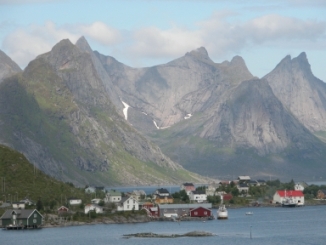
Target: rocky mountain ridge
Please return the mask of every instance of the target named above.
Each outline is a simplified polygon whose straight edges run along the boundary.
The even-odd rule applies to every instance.
[[[49,52],[39,56],[29,64],[23,72],[5,79],[0,87],[0,98],[1,142],[25,154],[28,159],[44,172],[62,180],[73,182],[78,185],[93,184],[101,185],[116,184],[137,185],[177,183],[191,179],[196,182],[201,182],[204,178],[195,174],[190,173],[164,155],[159,148],[132,128],[117,111],[115,106],[109,98],[105,85],[98,74],[90,53],[85,52],[67,40],[62,40]]]
[[[241,56],[236,56],[230,61],[216,63],[211,60],[206,49],[202,47],[187,53],[183,56],[165,64],[143,68],[133,68],[123,64],[112,57],[103,55],[96,51],[92,51],[86,39],[81,37],[74,46],[69,40],[60,41],[50,52],[37,57],[23,73],[22,80],[28,94],[35,98],[42,110],[48,110],[59,119],[57,126],[64,122],[75,154],[67,153],[67,156],[76,168],[91,171],[116,172],[124,163],[114,157],[126,151],[129,158],[134,158],[161,167],[162,178],[171,171],[183,171],[179,163],[187,169],[200,174],[217,178],[224,178],[244,174],[260,177],[272,176],[276,178],[311,178],[316,175],[326,177],[326,167],[323,160],[326,156],[326,144],[321,140],[326,139],[326,133],[324,121],[326,113],[326,85],[313,75],[305,53],[300,54],[297,58],[285,57],[271,72],[261,79],[252,76]],[[123,172],[127,175],[139,168],[139,166],[125,167]],[[49,76],[49,84],[40,90],[39,86],[44,83],[44,75]],[[141,178],[133,176],[135,181],[141,182]],[[52,91],[46,97],[42,93]],[[60,93],[60,99],[52,94]],[[43,74],[39,78],[35,78],[36,74]],[[43,156],[49,156],[45,149]],[[161,147],[153,145],[148,139]],[[115,166],[114,171],[110,167]]]

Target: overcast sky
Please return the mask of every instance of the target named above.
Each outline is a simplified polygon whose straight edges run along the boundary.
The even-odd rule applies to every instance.
[[[252,74],[261,77],[271,71],[287,54],[293,58],[306,51],[313,73],[319,78],[326,82],[326,0],[143,0],[94,0],[90,1],[82,0],[0,0],[0,49],[4,52],[23,68],[38,55],[49,51],[60,40],[68,38],[74,43],[80,36],[84,36],[88,41],[92,49],[106,55],[112,56],[124,64],[134,67],[152,66],[165,63],[182,56],[187,52],[204,46],[207,50],[212,61],[219,63],[225,60],[230,60],[236,55],[242,56]]]

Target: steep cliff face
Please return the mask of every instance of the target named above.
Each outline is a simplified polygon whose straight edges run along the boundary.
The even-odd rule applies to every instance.
[[[0,49],[0,83],[2,82],[4,78],[8,77],[16,73],[21,72],[21,68],[9,57],[2,51]]]
[[[188,53],[182,57],[166,64],[148,68],[136,69],[125,66],[112,58],[97,54],[116,87],[118,87],[121,98],[136,111],[141,112],[147,116],[147,119],[135,113],[139,117],[143,118],[142,123],[154,120],[157,128],[164,128],[169,127],[183,120],[191,114],[204,109],[207,101],[212,99],[213,90],[228,86],[235,86],[244,79],[253,78],[241,57],[236,57],[230,62],[225,62],[221,64],[214,63],[209,57],[205,48],[202,47]],[[135,127],[142,128],[142,124],[137,122],[131,115],[128,119]]]
[[[303,125],[313,132],[318,131],[326,131],[326,84],[313,75],[305,53],[301,53],[298,57],[291,59],[291,56],[286,56],[276,67],[276,68],[264,77],[269,83],[272,88],[274,93],[289,111],[294,114]]]
[[[92,54],[74,45],[68,40],[63,40],[53,47],[51,51],[38,57],[30,63],[21,75],[8,78],[1,84],[0,93],[1,141],[24,153],[28,159],[44,172],[63,180],[83,185],[88,184],[127,184],[131,185],[142,184],[151,184],[176,183],[189,179],[200,181],[202,177],[190,173],[164,155],[159,148],[132,128],[128,123],[116,110],[115,105],[111,102],[108,90],[98,72],[99,70]]]

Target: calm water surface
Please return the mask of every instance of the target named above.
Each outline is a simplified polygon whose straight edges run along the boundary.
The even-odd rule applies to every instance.
[[[24,231],[10,231],[0,230],[0,245],[4,244],[8,245],[15,244],[33,245],[44,244],[54,245],[69,244],[92,244],[96,245],[107,244],[133,244],[137,245],[158,244],[173,244],[184,245],[207,244],[232,244],[236,245],[251,244],[317,244],[326,244],[326,206],[310,206],[312,207],[290,208],[253,208],[229,209],[229,220],[215,220],[203,222],[198,221],[194,222],[154,222],[138,224],[127,224],[93,225],[73,227],[53,228],[45,228],[40,230]],[[176,234],[181,234],[195,230],[206,231],[216,234],[216,236],[199,238],[128,238],[130,239],[123,238],[123,234],[146,232]],[[253,211],[254,215],[244,215],[249,211]],[[250,240],[250,230],[252,238]]]

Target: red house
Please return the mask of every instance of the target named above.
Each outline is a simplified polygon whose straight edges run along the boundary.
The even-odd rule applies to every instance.
[[[212,216],[212,211],[209,209],[201,207],[197,207],[199,208],[191,209],[190,212],[190,217],[207,217]]]
[[[69,209],[67,207],[63,206],[59,207],[61,208],[57,208],[59,209],[57,210],[59,215],[65,214],[69,212]]]

